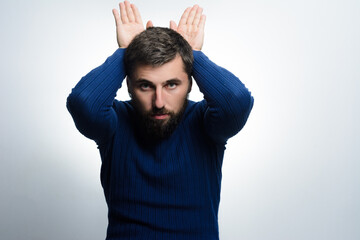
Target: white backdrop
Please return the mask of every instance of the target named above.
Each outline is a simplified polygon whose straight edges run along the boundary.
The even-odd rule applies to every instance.
[[[219,219],[221,239],[268,240],[355,240],[360,239],[360,140],[360,16],[360,2],[355,0],[309,1],[280,0],[210,1],[195,2],[202,6],[207,17],[205,41],[203,51],[215,62],[231,71],[241,79],[253,94],[255,101],[254,108],[244,129],[228,143],[223,166],[223,177]],[[66,106],[66,97],[82,76],[105,61],[117,48],[114,22],[111,10],[119,6],[117,1],[87,1],[3,0],[0,4],[1,45],[0,131],[0,239],[9,240],[29,239],[40,240],[104,239],[107,225],[107,209],[100,181],[100,157],[95,143],[78,133]],[[157,0],[147,1],[135,0],[144,20],[152,19],[156,26],[168,26],[170,19],[178,21],[184,9],[196,3],[188,0],[176,1]],[[128,99],[125,85],[118,93],[117,99]],[[202,96],[195,89],[190,98],[197,101]]]

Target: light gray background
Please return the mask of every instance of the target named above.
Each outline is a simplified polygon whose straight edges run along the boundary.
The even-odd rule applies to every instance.
[[[213,61],[236,74],[251,91],[255,99],[254,108],[244,129],[228,143],[223,166],[223,178],[219,219],[221,239],[273,240],[353,240],[360,239],[360,141],[360,98],[359,94],[360,82],[360,2],[347,0],[322,1],[318,0],[290,1],[283,0],[211,1],[197,1],[203,7],[207,18],[204,51]],[[114,22],[111,10],[118,7],[118,1],[89,1],[1,0],[0,7],[1,44],[0,131],[0,239],[9,240],[29,239],[40,240],[104,239],[107,225],[107,209],[100,182],[100,157],[95,143],[78,133],[65,106],[67,96],[82,76],[105,61],[117,48]],[[167,26],[170,19],[178,21],[185,7],[193,5],[194,1],[136,0],[135,4],[140,8],[144,22],[151,18],[156,26]],[[128,99],[125,86],[118,93],[117,99]],[[198,101],[202,96],[195,89],[190,98]]]

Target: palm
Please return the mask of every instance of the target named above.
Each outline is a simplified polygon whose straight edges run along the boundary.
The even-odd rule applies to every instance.
[[[175,22],[171,21],[170,24],[170,28],[176,31],[183,36],[194,50],[201,50],[203,44],[204,36],[204,27],[206,18],[205,15],[202,15],[202,8],[195,4],[192,8],[187,8],[184,12],[179,22],[179,24],[177,27]]]
[[[113,9],[113,14],[115,19],[117,32],[117,41],[120,48],[126,48],[137,34],[141,33],[144,29],[143,23],[139,12],[137,8],[134,4],[130,4],[130,2],[125,0],[124,3],[120,2],[119,4],[120,8],[120,13],[115,9]],[[152,26],[151,20],[149,21],[146,27]]]
[[[119,47],[127,47],[134,37],[140,33],[144,30],[144,28],[142,24],[134,23],[127,23],[129,24],[125,24],[118,26],[117,27],[117,40]]]
[[[184,25],[180,25],[179,27],[178,25],[177,32],[179,33],[185,38],[193,49],[197,49],[201,50],[202,46],[203,38],[204,35],[202,29],[199,28],[195,26],[189,25],[191,26]]]

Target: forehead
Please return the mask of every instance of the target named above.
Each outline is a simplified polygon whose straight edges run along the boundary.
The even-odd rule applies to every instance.
[[[173,60],[160,66],[156,66],[156,67],[149,65],[141,65],[135,68],[134,75],[135,80],[140,79],[145,79],[154,83],[160,83],[166,81],[170,79],[174,79],[176,78],[184,81],[188,79],[188,76],[184,69],[184,64],[181,57],[178,54]]]

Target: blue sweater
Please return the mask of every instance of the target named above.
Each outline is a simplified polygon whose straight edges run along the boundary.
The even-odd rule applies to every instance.
[[[155,239],[176,240],[212,240],[219,239],[218,214],[222,174],[221,170],[225,146],[228,139],[240,131],[246,122],[253,105],[253,97],[241,81],[231,73],[213,63],[200,51],[194,51],[193,77],[204,95],[204,100],[197,102],[189,101],[181,121],[173,133],[168,139],[155,142],[150,142],[138,131],[134,122],[135,111],[129,101],[119,101],[115,99],[117,90],[121,87],[125,74],[123,60],[125,49],[118,49],[101,65],[82,78],[67,98],[67,107],[73,118],[77,128],[82,134],[96,142],[101,156],[101,182],[108,207],[108,217],[107,240],[129,239],[134,240]]]

